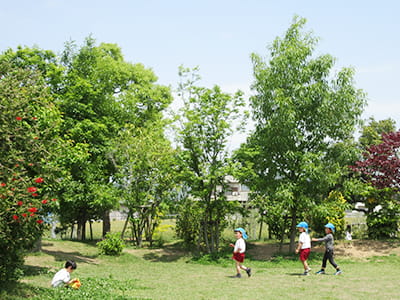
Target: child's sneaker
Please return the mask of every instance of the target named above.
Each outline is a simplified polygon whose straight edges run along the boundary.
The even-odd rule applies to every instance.
[[[342,273],[342,271],[341,270],[337,270],[334,275],[341,275]]]
[[[247,268],[246,271],[246,272],[249,278],[252,274],[251,271],[251,268]]]
[[[241,278],[241,274],[240,273],[236,274],[235,278],[236,277],[237,278]]]
[[[321,269],[322,270],[317,271],[316,274],[325,274],[325,271]]]

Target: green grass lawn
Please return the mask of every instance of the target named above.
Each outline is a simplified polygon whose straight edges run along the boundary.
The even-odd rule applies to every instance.
[[[342,276],[333,276],[334,269],[328,265],[328,275],[299,276],[302,271],[301,264],[294,255],[278,256],[271,260],[263,261],[249,257],[245,263],[253,269],[253,276],[249,278],[244,274],[242,279],[230,277],[235,275],[234,264],[229,253],[217,261],[210,261],[205,258],[194,260],[186,253],[172,244],[161,249],[142,249],[126,248],[120,257],[98,256],[95,244],[60,240],[43,240],[43,252],[27,256],[25,267],[25,274],[20,282],[13,286],[0,289],[0,299],[109,299],[301,299],[400,299],[399,279],[400,275],[400,257],[395,255],[368,258],[361,260],[352,260],[341,257],[335,258],[344,271]],[[79,266],[72,276],[80,279],[83,285],[80,290],[50,288],[50,281],[57,270],[62,268],[66,259],[74,259]],[[321,257],[320,253],[313,253],[309,262],[314,272],[319,269]]]

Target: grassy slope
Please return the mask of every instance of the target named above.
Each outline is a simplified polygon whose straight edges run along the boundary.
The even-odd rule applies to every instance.
[[[170,248],[152,251],[128,249],[119,257],[97,256],[95,245],[76,242],[55,240],[45,240],[42,253],[29,256],[26,261],[25,276],[19,284],[0,293],[0,299],[22,299],[29,297],[36,299],[188,299],[295,299],[303,298],[318,299],[400,299],[398,280],[400,276],[400,257],[395,255],[384,257],[375,257],[364,260],[351,260],[338,257],[337,261],[345,272],[342,276],[333,276],[333,267],[328,267],[329,275],[313,275],[306,277],[298,275],[301,271],[301,263],[294,257],[279,257],[271,261],[266,261],[247,259],[246,264],[252,267],[254,275],[250,278],[244,275],[242,279],[230,278],[235,273],[234,266],[228,255],[217,263],[209,263],[204,259],[194,262],[183,253]],[[48,288],[53,274],[62,266],[66,259],[75,259],[79,266],[72,276],[80,278],[83,285],[79,291]],[[321,255],[314,252],[310,264],[315,272],[319,267]]]

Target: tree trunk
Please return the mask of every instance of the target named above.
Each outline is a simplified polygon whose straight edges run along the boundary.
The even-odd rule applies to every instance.
[[[211,253],[214,253],[215,251],[215,230],[214,232],[215,222],[211,220],[210,219],[210,247],[211,245],[210,249]],[[211,219],[211,215],[210,218]]]
[[[279,244],[279,252],[282,252],[283,250],[283,244],[285,233],[285,229],[283,228],[282,227],[281,232],[279,239],[280,243]]]
[[[85,219],[81,218],[83,219],[78,220],[77,238],[77,239],[82,241],[86,240],[86,219]]]
[[[262,232],[263,223],[262,218],[260,222],[260,226],[258,240],[261,240]]]
[[[202,228],[204,241],[206,245],[206,250],[209,255],[211,252],[211,250],[208,237],[208,227],[207,220],[203,221]]]
[[[90,239],[93,240],[93,233],[92,224],[92,220],[89,220],[90,232]]]
[[[296,215],[296,211],[293,207],[292,212],[291,220],[290,235],[290,239],[289,252],[292,253],[295,251],[295,247],[296,229],[296,221],[297,217]]]
[[[104,238],[107,233],[111,231],[110,211],[108,210],[104,212],[103,219],[103,228],[102,237]]]
[[[220,232],[219,229],[220,226],[219,221],[216,221],[215,235],[216,235],[215,239],[216,245],[215,243],[217,251],[219,251],[220,233],[219,235]]]
[[[71,224],[71,229],[70,240],[74,239],[73,238],[74,227],[74,223]]]
[[[124,236],[127,226],[132,214],[131,210],[129,209],[128,213],[127,218],[125,221],[121,234],[121,239],[124,239]]]

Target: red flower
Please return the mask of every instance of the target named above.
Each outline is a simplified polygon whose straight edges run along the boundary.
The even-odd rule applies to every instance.
[[[27,190],[29,193],[33,193],[37,191],[37,188],[35,187],[28,187]]]
[[[39,195],[36,193],[32,193],[33,198],[34,197],[37,197]]]
[[[0,185],[1,187],[5,187],[6,185],[6,183],[1,183]]]
[[[30,214],[31,218],[32,217],[36,215],[33,213]]]
[[[41,201],[43,205],[44,204],[47,204],[48,200],[45,199]]]
[[[28,211],[33,213],[37,212],[37,208],[36,207],[32,207],[28,209]]]
[[[23,204],[23,202],[22,201],[18,201],[17,204],[18,206],[22,206]]]
[[[18,116],[15,118],[17,121],[21,121],[22,119],[22,118]]]
[[[53,201],[57,201],[57,199],[55,198],[50,199]]]
[[[41,219],[35,221],[39,224],[42,224],[43,222],[43,220]]]
[[[43,183],[44,181],[45,180],[41,177],[39,177],[35,179],[35,182],[38,183]]]
[[[15,167],[19,167],[19,164],[15,164]]]
[[[18,216],[17,215],[13,215],[13,219],[16,220],[18,220]]]
[[[37,117],[32,117],[32,120],[37,120]]]
[[[26,213],[22,213],[22,216],[26,218],[27,216],[27,214]]]
[[[40,139],[38,137],[34,137],[35,141],[36,140]]]
[[[34,164],[33,163],[29,163],[28,166],[33,166]]]

